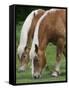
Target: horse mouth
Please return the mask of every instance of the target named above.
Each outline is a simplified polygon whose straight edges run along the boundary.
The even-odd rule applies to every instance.
[[[22,66],[21,65],[18,69],[19,72],[24,72],[26,69],[26,67]]]

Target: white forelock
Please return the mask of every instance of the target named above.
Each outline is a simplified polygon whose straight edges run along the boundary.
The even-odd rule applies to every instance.
[[[18,47],[18,51],[17,52],[20,58],[21,58],[21,56],[24,51],[24,49],[27,43],[28,33],[29,32],[32,21],[32,20],[34,16],[34,12],[36,16],[37,15],[39,10],[41,10],[39,9],[37,10],[35,10],[30,13],[27,17],[22,27],[20,38],[20,43]]]

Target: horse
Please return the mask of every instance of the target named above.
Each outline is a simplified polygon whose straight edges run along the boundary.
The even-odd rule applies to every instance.
[[[20,41],[17,51],[18,56],[20,65],[18,69],[18,71],[25,71],[28,65],[29,59],[29,53],[32,40],[33,37],[36,24],[39,19],[44,13],[45,11],[42,9],[36,9],[38,10],[33,10],[27,17],[22,27],[20,38]]]
[[[60,63],[62,56],[63,53],[66,57],[66,52],[65,54],[66,48],[65,49],[66,45],[66,10],[64,9],[58,9],[54,8],[54,9],[47,10],[40,18],[38,21],[36,26],[35,29],[33,40],[30,52],[30,58],[32,61],[32,77],[36,78],[40,78],[42,74],[43,68],[44,70],[45,65],[47,65],[47,62],[45,52],[45,48],[47,48],[47,46],[50,42],[54,44],[55,46],[56,44],[56,60],[55,67],[52,73],[52,76],[56,77],[60,75]]]

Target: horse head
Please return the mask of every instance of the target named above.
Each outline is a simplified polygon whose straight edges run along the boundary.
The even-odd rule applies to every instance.
[[[32,61],[33,63],[32,62],[33,65],[32,70],[33,68],[32,72],[33,70],[32,75],[35,79],[36,78],[40,78],[42,73],[42,71],[46,63],[44,51],[40,51],[40,50],[36,44],[35,47],[35,53]]]

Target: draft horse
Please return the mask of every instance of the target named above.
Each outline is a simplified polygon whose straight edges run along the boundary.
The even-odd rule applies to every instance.
[[[20,41],[17,52],[19,58],[20,66],[18,70],[21,71],[25,71],[27,67],[29,60],[29,53],[31,45],[32,40],[34,33],[35,27],[37,23],[37,22],[42,15],[43,15],[45,11],[41,9],[37,9],[39,10],[33,10],[27,17],[22,27],[20,38]]]
[[[34,78],[38,78],[41,77],[42,72],[44,68],[47,63],[46,62],[45,49],[49,43],[50,42],[54,44],[54,46],[55,44],[57,48],[56,49],[56,62],[54,71],[52,72],[52,76],[53,76],[57,77],[60,73],[60,63],[62,56],[62,54],[63,52],[66,57],[65,51],[67,50],[65,49],[66,43],[66,10],[64,9],[57,9],[53,8],[55,9],[51,9],[47,11],[42,15],[37,24],[35,29],[34,36],[31,49],[30,52],[30,58],[32,61],[32,75]]]

